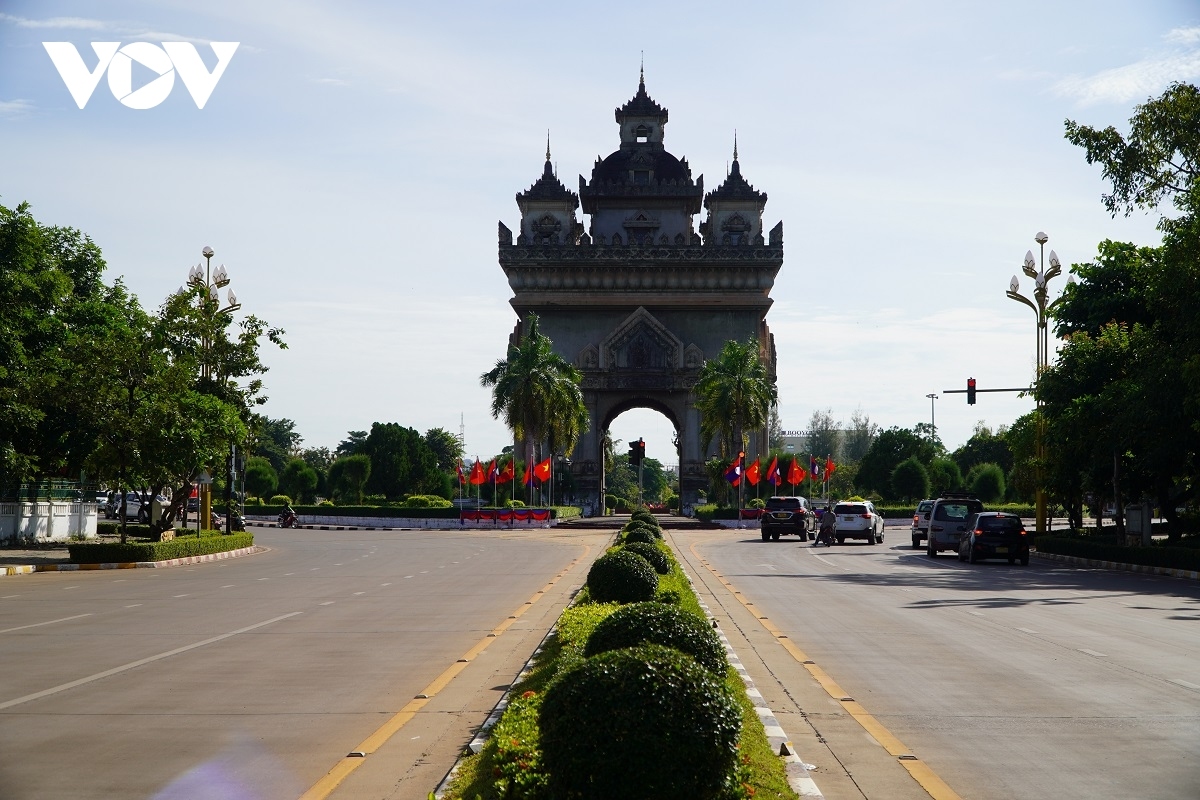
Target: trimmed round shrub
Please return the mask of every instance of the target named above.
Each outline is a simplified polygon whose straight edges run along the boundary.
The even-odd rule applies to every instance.
[[[648,522],[655,525],[658,524],[657,519],[654,514],[653,514],[644,508],[635,509],[631,514],[631,520],[639,520]]]
[[[409,508],[450,508],[452,505],[451,501],[436,495],[425,495],[417,494],[406,497],[400,507]]]
[[[714,800],[729,791],[736,780],[740,710],[724,683],[689,656],[671,648],[650,645],[601,653],[562,675],[547,688],[539,714],[543,766],[549,774],[550,797],[589,800],[652,797],[658,800]]]
[[[628,550],[616,550],[600,557],[593,564],[588,572],[587,584],[591,598],[594,602],[610,602],[627,603],[650,600],[654,598],[658,582],[657,574],[645,558]]]
[[[638,527],[626,531],[622,537],[622,543],[645,543],[653,545],[657,538],[651,531],[643,527]]]
[[[646,530],[650,533],[657,539],[663,538],[660,527],[650,525],[640,521],[635,522],[632,522],[624,526],[623,531],[627,533],[633,530],[640,529]]]
[[[716,633],[703,618],[674,606],[656,602],[641,602],[623,606],[598,624],[589,637],[584,652],[587,657],[607,651],[653,644],[671,647],[692,656],[699,664],[718,676],[723,677],[728,665],[724,647]]]
[[[270,497],[270,505],[282,505],[286,504],[290,505],[292,502],[291,498],[286,495],[278,494]]]
[[[638,554],[648,561],[658,574],[663,575],[670,573],[670,560],[660,549],[651,542],[631,541],[627,540],[624,549]]]

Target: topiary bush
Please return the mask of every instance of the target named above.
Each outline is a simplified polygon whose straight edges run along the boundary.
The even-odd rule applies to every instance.
[[[636,521],[624,525],[623,532],[628,532],[637,529],[642,529],[647,531],[653,535],[656,539],[662,538],[661,528],[655,525],[653,526],[641,521]]]
[[[290,505],[292,501],[290,497],[286,495],[278,494],[280,495],[275,495],[270,498],[270,505],[282,505],[286,504]]]
[[[736,701],[720,679],[680,651],[657,645],[611,651],[589,658],[549,684],[539,712],[543,766],[549,772],[550,797],[588,800],[651,797],[661,800],[714,800],[732,791],[736,778],[740,713]]]
[[[588,573],[587,584],[591,599],[595,602],[610,602],[627,603],[650,600],[654,597],[658,583],[658,576],[647,560],[638,554],[623,549],[604,554],[594,562]]]
[[[646,528],[642,527],[638,527],[626,531],[622,538],[622,543],[646,543],[652,546],[657,539],[653,532]]]
[[[638,508],[631,513],[631,520],[639,520],[648,522],[654,525],[658,524],[657,519],[654,514],[644,508]]]
[[[700,664],[718,677],[723,676],[728,665],[724,647],[714,631],[704,619],[677,607],[659,602],[641,602],[623,606],[598,624],[588,639],[584,652],[589,657],[607,651],[653,644],[674,648],[690,655]]]
[[[624,549],[638,554],[646,559],[660,576],[670,573],[670,558],[651,542],[633,541],[626,540]]]

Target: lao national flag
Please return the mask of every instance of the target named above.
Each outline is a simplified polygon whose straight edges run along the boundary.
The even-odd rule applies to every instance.
[[[523,480],[522,482],[524,486],[529,487],[533,485],[534,477],[534,470],[526,465],[524,471]]]
[[[533,472],[536,479],[542,482],[545,482],[549,480],[551,475],[551,459],[547,458],[535,466]]]
[[[457,466],[457,475],[459,483],[466,483],[467,477],[464,472],[462,462],[460,461]]]
[[[760,479],[760,475],[761,467],[760,460],[756,458],[756,460],[747,468],[745,473],[747,481],[752,485],[757,485]]]
[[[486,475],[488,481],[497,481],[499,474],[496,462],[493,458],[488,467]]]
[[[774,457],[767,470],[765,478],[767,482],[776,487],[781,481],[781,477],[778,466],[778,458]]]
[[[810,457],[810,466],[809,470],[814,479],[819,479],[821,474],[821,464],[814,455]]]
[[[741,480],[742,466],[742,460],[740,456],[730,466],[725,473],[724,478],[733,486],[738,486]]]
[[[481,462],[477,458],[473,466],[470,474],[469,483],[473,485],[478,485],[485,482],[485,476]]]
[[[510,460],[500,473],[497,479],[497,483],[506,483],[513,480],[515,476],[515,471],[513,461]]]

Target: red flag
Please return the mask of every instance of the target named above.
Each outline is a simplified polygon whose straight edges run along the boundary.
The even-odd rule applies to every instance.
[[[776,455],[772,460],[767,469],[765,481],[776,487],[781,481],[781,477],[778,466],[778,459]]]
[[[488,481],[496,481],[498,477],[498,468],[495,460],[493,459],[489,464],[486,474]]]
[[[481,463],[477,458],[470,472],[469,483],[473,485],[477,485],[482,484],[486,480]]]
[[[460,459],[457,466],[457,475],[459,483],[466,483],[467,477],[463,469],[463,465]]]
[[[787,483],[794,485],[801,483],[805,480],[807,474],[805,470],[800,466],[797,458],[793,458],[791,465],[788,471]]]
[[[747,481],[752,485],[757,485],[760,479],[760,475],[761,467],[760,460],[756,458],[756,460],[747,468],[745,473]]]
[[[527,465],[524,470],[524,474],[522,484],[527,487],[532,485],[534,478],[534,471]]]
[[[533,471],[536,479],[543,482],[548,481],[551,475],[551,459],[547,458],[535,466]]]
[[[825,462],[825,475],[827,480],[833,474],[837,467],[835,463],[831,460],[827,458]]]
[[[514,462],[510,460],[499,474],[497,478],[497,483],[506,483],[513,480],[515,476]]]

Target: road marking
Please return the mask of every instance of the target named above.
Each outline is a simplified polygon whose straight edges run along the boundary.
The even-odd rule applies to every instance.
[[[347,752],[355,754],[343,758],[323,777],[303,794],[299,800],[322,800],[330,795],[351,773],[366,761],[366,757],[374,753],[385,744],[460,673],[501,634],[505,631],[568,572],[589,555],[592,547],[584,544],[584,552],[564,570],[510,615],[455,662],[445,669],[437,678],[359,745]]]
[[[319,604],[321,606],[326,606],[334,604],[337,601],[327,601]]]
[[[355,597],[356,596],[360,596],[364,594],[366,593],[362,591],[361,591],[353,593]]]
[[[1106,654],[1101,653],[1090,649],[1078,648],[1078,651],[1095,657],[1103,658],[1107,657]]]
[[[1022,627],[1019,627],[1015,629],[1028,634],[1034,635],[1038,633],[1038,631]]]
[[[1168,679],[1169,682],[1176,684],[1189,689],[1196,690],[1200,690],[1200,685],[1195,684],[1181,679]]]
[[[173,598],[177,599],[182,598],[189,596],[189,595],[185,593],[186,594],[181,594],[173,596]]]
[[[407,575],[403,577],[406,579],[408,579],[414,577],[414,575]]]
[[[133,604],[125,606],[125,608],[134,608],[142,606],[144,604],[139,603],[137,604]]]
[[[286,614],[178,648],[131,662],[117,667],[31,694],[0,703],[0,711],[9,708],[58,693],[133,669],[144,665],[211,644],[287,619],[302,613],[298,611]]]
[[[11,599],[19,597],[21,595],[10,595],[6,596],[0,597],[0,599]]]
[[[976,611],[968,611],[967,613],[978,617],[982,617],[985,615],[980,612]]]
[[[219,588],[233,588],[236,586],[231,584],[232,585],[224,585]]]
[[[20,626],[0,630],[0,634],[9,632],[38,627],[81,618],[92,615],[89,613],[76,615],[43,622]]]
[[[912,755],[912,750],[908,748],[846,692],[822,669],[800,649],[770,621],[759,618],[759,624],[773,636],[789,654],[809,672],[829,695],[839,702],[844,711],[852,717],[891,755],[897,758],[899,762],[934,800],[963,800],[928,765]],[[748,601],[711,567],[706,566],[734,596],[750,611]],[[696,545],[694,541],[689,549],[700,562],[704,562],[695,549]]]
[[[382,587],[390,586],[392,584],[390,582],[381,584],[379,585]]]
[[[823,557],[814,553],[813,552],[813,557],[831,567],[836,567],[837,566]]]

